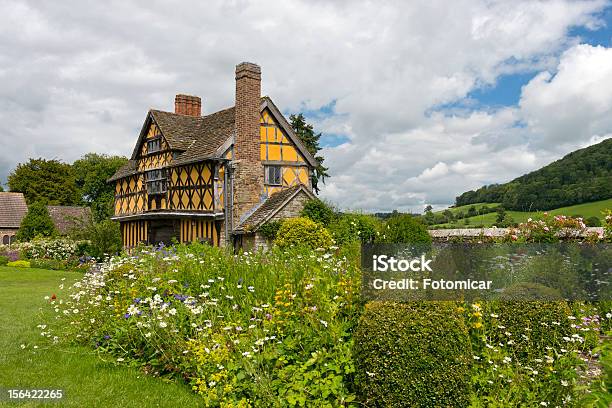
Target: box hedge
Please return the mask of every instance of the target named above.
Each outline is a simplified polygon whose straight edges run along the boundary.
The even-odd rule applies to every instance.
[[[407,303],[373,302],[368,304],[355,333],[354,357],[356,366],[356,387],[364,404],[373,407],[462,407],[468,405],[471,392],[469,369],[472,356],[469,335],[463,317],[457,304],[453,302],[417,302]]]

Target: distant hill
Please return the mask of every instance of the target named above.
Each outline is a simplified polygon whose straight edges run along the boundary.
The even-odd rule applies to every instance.
[[[485,186],[475,191],[467,191],[456,198],[455,205],[460,206],[479,203],[499,203],[508,210],[523,211],[537,211],[546,210],[612,198],[612,137],[589,147],[575,151],[556,161],[540,169],[524,175],[504,184],[496,184]]]

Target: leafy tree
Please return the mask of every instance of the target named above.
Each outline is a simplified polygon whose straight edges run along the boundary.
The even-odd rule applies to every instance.
[[[427,244],[431,243],[431,237],[428,232],[426,227],[414,217],[408,214],[404,214],[389,219],[380,240],[385,243],[406,243],[410,244],[417,243],[423,243]]]
[[[475,207],[473,205],[468,208],[467,215],[468,217],[472,217],[477,215],[477,211]]]
[[[427,205],[424,210],[425,213],[430,212],[434,209],[433,208],[431,205]]]
[[[290,122],[293,129],[300,138],[306,148],[315,159],[317,161],[317,165],[314,170],[311,180],[314,191],[318,194],[319,190],[319,181],[325,184],[325,178],[329,177],[328,168],[323,166],[324,159],[322,155],[317,155],[321,148],[318,144],[322,133],[315,133],[312,125],[307,123],[303,114],[290,115]]]
[[[501,226],[500,223],[501,225],[504,221],[506,214],[505,210],[504,208],[500,206],[501,207],[497,207],[496,212],[497,210],[496,225]]]
[[[454,220],[454,216],[451,210],[445,209],[447,210],[444,210],[443,214],[449,222]]]
[[[336,217],[335,211],[332,206],[325,202],[319,199],[313,199],[306,202],[302,211],[301,212],[301,216],[308,218],[325,226],[329,225]]]
[[[114,190],[114,185],[105,182],[121,167],[127,163],[127,158],[119,156],[112,156],[89,153],[73,163],[73,167],[76,177],[76,184],[85,203],[92,208],[92,212],[95,220],[100,221],[107,219],[113,214]]]
[[[76,178],[73,170],[70,165],[57,160],[48,160],[40,158],[38,159],[31,159],[26,163],[20,163],[8,177],[8,184],[11,191],[23,193],[28,204],[43,201],[50,205],[75,205],[80,204],[81,200],[76,184]]]
[[[19,229],[16,235],[17,240],[24,242],[32,239],[38,236],[46,236],[44,237],[52,236],[56,234],[55,226],[50,216],[46,205],[42,202],[36,202],[29,205],[28,212],[22,221]]]
[[[4,192],[3,186],[0,184],[0,192]]]

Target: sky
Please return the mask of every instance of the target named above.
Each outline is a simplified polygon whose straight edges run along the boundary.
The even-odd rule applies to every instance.
[[[421,211],[428,204],[440,209],[453,203],[458,194],[485,184],[505,182],[557,159],[572,151],[612,137],[612,5],[610,1],[390,1],[180,1],[179,5],[161,1],[49,2],[0,0],[0,182],[4,182],[15,165],[35,156],[72,162],[88,152],[130,155],[149,107],[172,111],[175,93],[185,93],[202,96],[204,115],[234,104],[234,65],[245,60],[262,66],[262,93],[270,96],[286,115],[302,111],[322,135],[323,153],[330,175],[320,195],[341,208],[368,211]]]

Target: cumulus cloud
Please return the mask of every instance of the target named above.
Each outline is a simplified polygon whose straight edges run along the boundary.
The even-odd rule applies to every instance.
[[[333,114],[313,119],[319,131],[345,135],[349,142],[324,151],[332,175],[322,194],[345,208],[361,208],[366,210],[419,209],[426,203],[447,204],[462,190],[511,178],[556,158],[576,144],[589,144],[611,133],[608,96],[604,90],[610,71],[587,66],[596,62],[609,68],[610,50],[580,45],[567,32],[573,26],[595,29],[603,24],[596,15],[608,5],[604,0],[532,2],[456,1],[451,8],[446,1],[399,2],[247,1],[183,1],[180,7],[162,2],[45,2],[0,0],[3,12],[0,18],[0,180],[5,179],[12,166],[31,157],[55,157],[69,162],[90,151],[129,155],[148,107],[172,110],[174,93],[183,92],[203,96],[204,112],[215,111],[233,104],[233,66],[244,59],[261,64],[263,71],[263,90],[286,112],[315,110],[333,103]],[[534,70],[543,71],[526,86],[519,105],[493,111],[485,110],[451,114],[437,110],[439,106],[464,100],[472,89],[494,85],[500,75]],[[550,115],[556,109],[568,110],[567,116]],[[581,109],[570,109],[578,102],[585,104]]]

